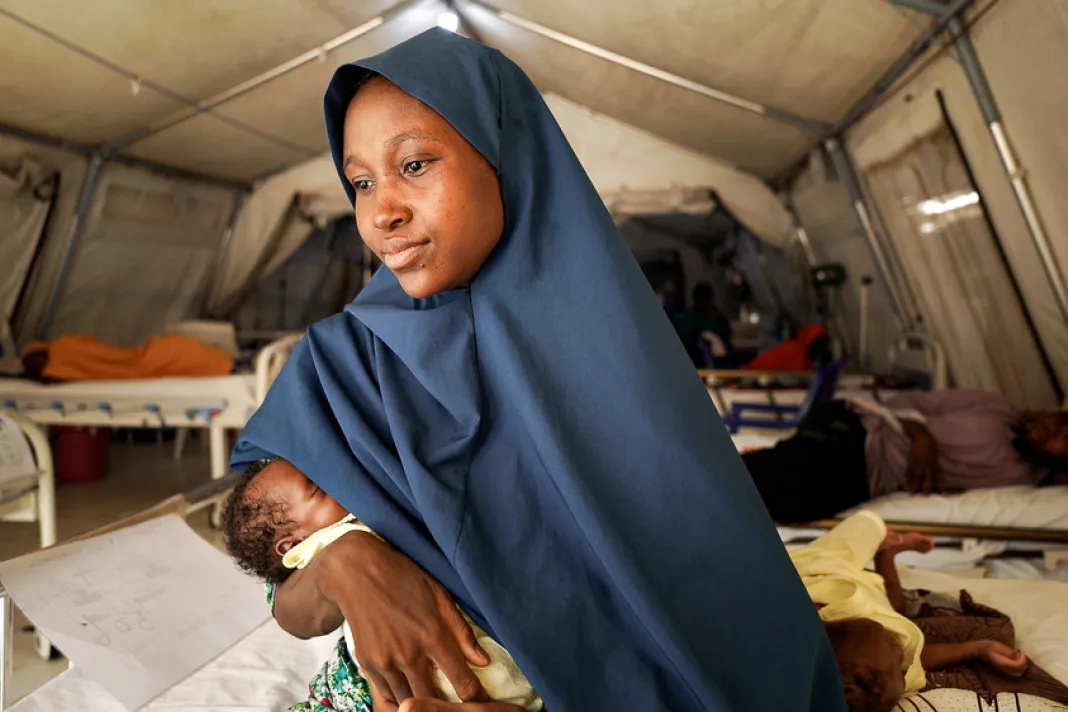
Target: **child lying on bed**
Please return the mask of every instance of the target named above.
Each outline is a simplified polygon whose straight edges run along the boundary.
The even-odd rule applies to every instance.
[[[1029,663],[1024,653],[995,638],[1000,636],[977,625],[957,627],[967,632],[947,642],[927,641],[917,622],[926,625],[932,612],[929,605],[921,611],[915,592],[903,592],[893,558],[903,551],[930,552],[934,541],[925,535],[889,533],[883,520],[869,510],[853,515],[810,545],[789,553],[822,617],[832,642],[850,712],[889,712],[903,696],[933,685],[945,685],[949,678],[924,673],[936,670],[969,668],[989,671],[992,678],[1019,678],[1028,673],[1030,684],[1015,686],[1015,692],[1032,692],[1053,697],[1068,690]],[[966,592],[959,594],[964,610],[953,615],[976,616]],[[911,597],[913,621],[906,617],[906,593]],[[1013,687],[992,685],[985,679],[987,693]],[[983,609],[984,615],[1001,616],[995,610]],[[974,635],[977,629],[988,633],[989,638]],[[874,559],[874,573],[864,568]],[[936,636],[933,640],[946,641],[946,636]],[[1007,641],[1014,643],[1011,629]],[[926,628],[933,633],[937,625]]]
[[[296,569],[305,567],[317,553],[344,534],[353,531],[372,532],[286,460],[276,459],[259,462],[250,468],[227,502],[223,518],[223,528],[229,553],[243,569],[265,581],[268,586],[268,603],[272,602],[273,586],[282,582]],[[350,652],[352,645],[351,631],[345,623],[344,634],[333,655],[311,682],[309,702],[291,708],[291,712],[318,712],[326,710],[368,712],[373,709],[370,685],[359,675],[357,664]],[[542,703],[507,651],[470,621],[479,643],[490,656],[491,663],[483,668],[473,668],[488,695],[495,701],[506,702],[533,712],[542,709]],[[445,699],[460,702],[447,678],[438,671],[436,679]]]

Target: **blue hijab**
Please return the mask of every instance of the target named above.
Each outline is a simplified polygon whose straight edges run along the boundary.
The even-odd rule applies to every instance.
[[[511,652],[553,712],[636,711],[838,712],[845,709],[835,662],[817,614],[702,383],[631,254],[537,89],[517,66],[493,49],[436,28],[375,57],[337,69],[324,101],[332,155],[341,175],[343,119],[358,83],[370,71],[384,76],[438,112],[498,170],[506,225],[499,244],[470,287],[418,302],[405,295],[393,273],[383,268],[345,311],[312,326],[243,433],[231,461],[236,469],[266,456],[282,456],[441,582],[476,620]]]

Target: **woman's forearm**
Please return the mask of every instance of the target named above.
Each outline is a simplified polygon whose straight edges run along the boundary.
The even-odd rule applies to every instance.
[[[317,579],[322,573],[322,567],[313,562],[308,568],[296,571],[284,582],[276,587],[274,597],[274,616],[280,627],[291,635],[304,639],[325,635],[339,628],[344,621],[339,607],[325,595]]]
[[[934,670],[943,669],[960,663],[982,658],[982,647],[979,641],[973,641],[964,643],[943,643],[925,644],[921,654],[921,664],[925,670]]]

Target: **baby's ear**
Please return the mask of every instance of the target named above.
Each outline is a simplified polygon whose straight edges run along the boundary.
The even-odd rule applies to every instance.
[[[276,552],[280,557],[284,557],[291,549],[301,542],[301,540],[298,536],[291,534],[282,537],[277,541],[274,548]]]

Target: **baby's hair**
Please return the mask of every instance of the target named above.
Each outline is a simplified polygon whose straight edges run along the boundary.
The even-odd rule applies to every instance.
[[[297,525],[289,516],[283,503],[271,497],[267,491],[256,491],[252,487],[257,477],[273,460],[262,460],[248,466],[244,476],[232,492],[225,505],[222,517],[222,528],[228,553],[244,571],[268,583],[277,584],[283,582],[293,571],[283,566],[281,558],[275,550],[275,542]]]
[[[887,690],[883,673],[862,660],[854,660],[845,648],[854,629],[850,620],[826,623],[825,627],[834,651],[849,712],[893,712],[899,700],[892,698]]]

